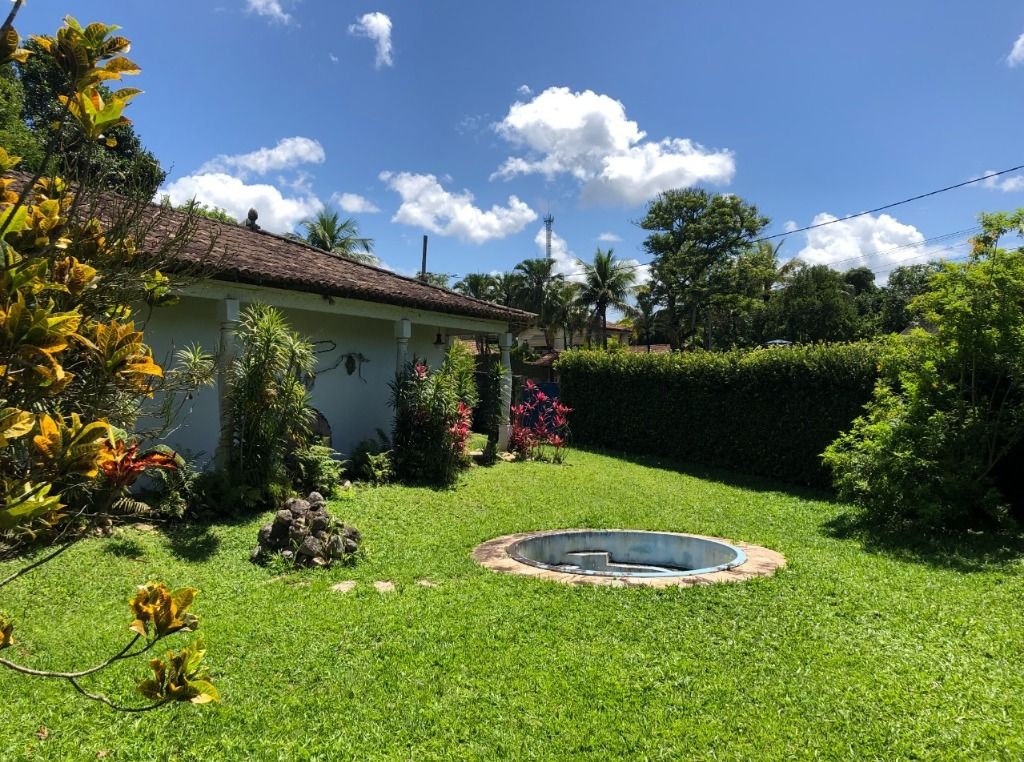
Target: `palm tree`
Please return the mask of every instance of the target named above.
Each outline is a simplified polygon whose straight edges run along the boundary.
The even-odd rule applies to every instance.
[[[506,272],[494,276],[494,288],[496,301],[506,307],[520,307],[519,296],[522,290],[522,285],[523,279],[521,273],[511,272]]]
[[[579,322],[579,316],[582,311],[584,326],[585,320],[586,308],[578,303],[578,295],[581,287],[579,283],[568,281],[553,281],[549,287],[549,294],[548,303],[550,308],[552,322],[556,327],[561,329],[563,337],[563,349],[571,348],[572,337]]]
[[[498,301],[496,276],[485,273],[470,273],[454,285],[454,290],[471,297],[488,301]]]
[[[582,266],[584,273],[584,281],[580,296],[581,302],[593,308],[593,314],[601,319],[602,333],[602,346],[607,349],[607,311],[609,307],[625,310],[628,306],[627,299],[632,291],[635,280],[635,271],[617,259],[612,248],[605,251],[598,247],[592,262],[576,261]]]
[[[552,347],[558,325],[552,320],[551,289],[553,284],[564,281],[564,276],[554,272],[555,260],[546,258],[526,259],[515,266],[514,271],[521,275],[522,281],[517,300],[522,308],[535,313],[538,317],[538,324],[544,332],[547,346]]]
[[[644,285],[638,287],[635,292],[636,305],[625,310],[631,321],[635,339],[638,344],[646,344],[649,352],[653,338],[664,325],[664,311],[660,309],[659,299],[655,296],[650,286]]]
[[[373,255],[373,239],[359,237],[358,223],[352,218],[340,219],[338,212],[329,212],[325,206],[312,217],[303,220],[300,224],[305,232],[305,242],[312,246],[357,261],[369,264],[379,264],[379,259]]]

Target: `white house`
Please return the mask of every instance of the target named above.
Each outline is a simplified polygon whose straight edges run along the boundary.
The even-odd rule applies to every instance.
[[[459,336],[496,335],[506,371],[505,400],[511,397],[510,351],[513,333],[534,318],[528,313],[478,300],[382,269],[341,258],[274,234],[204,218],[197,220],[195,232],[183,250],[174,254],[175,267],[200,269],[202,275],[186,288],[184,297],[175,305],[154,310],[144,329],[156,360],[167,365],[176,350],[194,342],[217,355],[222,368],[234,354],[234,322],[245,305],[258,302],[280,307],[294,329],[318,343],[318,367],[311,391],[312,404],[329,422],[333,446],[344,453],[379,429],[390,431],[389,383],[407,359],[421,358],[436,368],[447,346]],[[206,459],[214,454],[220,435],[222,381],[219,388],[199,391],[168,443]],[[153,208],[156,218],[147,235],[147,243],[160,236],[167,238],[185,219],[179,211]]]

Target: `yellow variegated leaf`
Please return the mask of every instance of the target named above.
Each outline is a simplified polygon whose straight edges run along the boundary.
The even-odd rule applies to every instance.
[[[34,428],[35,418],[31,413],[11,407],[0,409],[0,448],[6,447],[12,441],[27,434]]]

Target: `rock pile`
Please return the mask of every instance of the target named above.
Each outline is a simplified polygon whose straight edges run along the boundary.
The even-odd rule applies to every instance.
[[[308,567],[323,567],[351,555],[358,549],[361,534],[354,528],[346,526],[327,512],[324,498],[320,493],[311,492],[306,499],[289,498],[275,516],[273,521],[260,528],[258,535],[258,544],[251,554],[250,560],[255,563],[265,563],[272,554],[279,553],[283,559],[297,566]]]

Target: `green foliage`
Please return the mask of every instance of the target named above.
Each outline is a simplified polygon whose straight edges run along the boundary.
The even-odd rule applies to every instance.
[[[498,355],[483,354],[478,357],[477,374],[479,393],[479,401],[474,410],[474,430],[487,435],[489,443],[497,441],[499,430],[503,417],[501,402],[501,389],[503,374],[503,370]]]
[[[237,225],[238,221],[229,213],[223,208],[212,205],[208,205],[195,199],[185,202],[175,207],[172,203],[169,196],[161,196],[160,205],[163,208],[176,209],[187,214]]]
[[[1024,435],[1024,248],[1004,251],[997,243],[1005,234],[1024,230],[1024,209],[1012,214],[981,215],[983,231],[976,239],[969,263],[949,264],[929,279],[929,288],[912,305],[935,330],[892,340],[872,401],[864,415],[825,453],[840,495],[860,505],[871,518],[953,526],[1005,519],[1013,494],[1020,500],[1020,444]],[[1018,516],[1024,517],[1024,504],[1016,505]]]
[[[458,379],[444,368],[431,373],[424,363],[408,363],[391,384],[391,404],[395,412],[392,436],[393,447],[392,458],[397,478],[410,482],[446,486],[453,485],[465,463],[465,444],[468,437],[472,411],[459,397]]]
[[[910,265],[895,268],[889,275],[887,286],[881,290],[880,299],[879,330],[883,333],[898,333],[910,327],[915,317],[910,306],[913,300],[925,292],[930,278],[941,269],[941,264],[934,262]]]
[[[392,453],[387,436],[383,431],[378,431],[378,438],[371,438],[361,441],[351,454],[348,460],[347,473],[352,480],[374,485],[380,485],[388,483],[394,479],[395,475],[392,460]]]
[[[295,450],[287,457],[287,464],[291,477],[293,487],[303,495],[315,491],[328,498],[334,496],[341,481],[344,465],[338,457],[338,453],[328,446],[315,444]]]
[[[617,259],[612,248],[605,251],[598,248],[591,262],[576,260],[583,269],[584,280],[577,297],[579,303],[591,311],[600,322],[602,333],[602,344],[606,349],[608,345],[607,328],[607,311],[609,307],[625,311],[627,304],[627,298],[631,293],[636,278],[634,269]]]
[[[305,242],[314,247],[350,259],[368,264],[376,265],[380,262],[373,254],[373,240],[359,235],[358,223],[352,217],[341,220],[337,212],[330,212],[324,207],[312,217],[303,220],[300,224],[305,233]]]
[[[652,258],[653,289],[655,296],[665,304],[666,320],[677,348],[695,340],[703,330],[704,345],[711,347],[710,310],[716,296],[729,292],[736,258],[750,247],[753,240],[770,221],[759,214],[757,207],[732,194],[714,194],[699,188],[665,191],[649,204],[639,227],[652,232],[644,242],[644,249]]]
[[[793,274],[783,287],[772,293],[768,308],[769,332],[772,338],[779,338],[801,343],[824,341],[850,341],[861,335],[861,323],[855,296],[848,287],[843,275],[825,265],[816,265],[803,268]]]
[[[227,372],[227,429],[223,434],[222,448],[227,450],[220,455],[226,464],[226,475],[230,488],[227,507],[269,508],[288,493],[291,487],[285,459],[308,444],[313,413],[309,405],[309,393],[302,380],[315,370],[315,358],[312,345],[291,329],[281,312],[267,305],[255,304],[245,308],[240,315],[237,333],[239,352]]]
[[[556,364],[562,401],[572,408],[573,442],[635,453],[648,453],[806,484],[827,484],[827,475],[820,461],[820,453],[856,417],[870,397],[877,374],[878,347],[870,343],[711,353],[638,354],[579,351],[564,353]]]
[[[454,387],[457,398],[471,408],[475,408],[479,402],[480,397],[476,381],[476,361],[475,357],[466,345],[461,342],[454,342],[447,350],[439,372],[449,377]]]
[[[78,88],[82,78],[79,73],[56,61],[48,52],[60,40],[80,42],[88,39],[83,28],[77,31],[70,25],[55,38],[39,37],[27,42],[26,49],[33,53],[16,69],[23,94],[21,119],[30,129],[36,145],[26,156],[25,170],[59,174],[80,182],[99,183],[107,189],[147,200],[151,199],[167,175],[151,152],[146,149],[129,121],[120,119],[100,122],[88,118],[87,100],[70,102],[72,110],[81,103],[79,117],[68,121],[63,114],[64,105],[58,99],[72,87]],[[128,90],[113,92],[101,82],[110,81],[110,74],[136,74],[139,70],[122,57],[108,69],[104,69],[94,85],[96,93],[113,114],[117,107],[117,92],[127,97]],[[109,56],[125,49],[102,44],[94,45],[97,55]],[[105,41],[127,40],[107,34]]]

